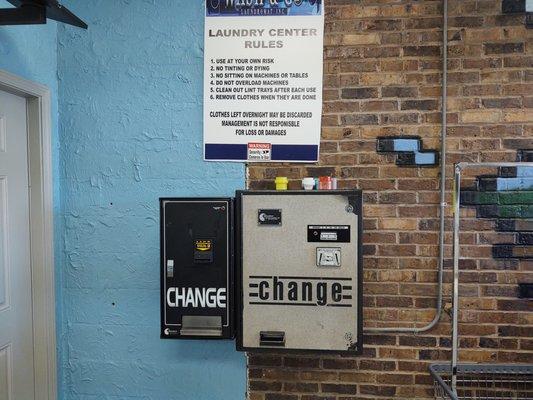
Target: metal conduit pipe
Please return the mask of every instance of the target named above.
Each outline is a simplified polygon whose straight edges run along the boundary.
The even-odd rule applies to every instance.
[[[438,272],[437,301],[435,315],[432,321],[425,326],[412,328],[399,327],[369,328],[364,329],[364,333],[388,333],[392,332],[401,333],[423,333],[433,328],[439,322],[442,313],[443,299],[443,278],[444,256],[445,228],[445,211],[447,206],[446,199],[446,148],[447,126],[447,76],[448,68],[447,64],[448,30],[448,0],[443,0],[443,64],[442,87],[442,117],[441,143],[440,184],[440,221],[439,244]]]

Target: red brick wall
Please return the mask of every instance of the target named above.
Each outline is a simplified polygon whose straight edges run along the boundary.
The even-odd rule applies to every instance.
[[[320,165],[250,165],[250,188],[272,188],[274,176],[289,176],[291,188],[299,188],[303,176],[331,175],[338,177],[340,188],[363,188],[365,202],[364,267],[365,327],[399,326],[410,327],[425,325],[433,317],[436,294],[438,239],[439,168],[401,168],[394,165],[395,156],[376,154],[376,137],[383,135],[421,135],[426,148],[439,149],[441,95],[442,1],[386,0],[329,0],[327,5],[325,49],[324,108]],[[515,161],[517,148],[533,148],[533,32],[524,28],[525,15],[501,15],[501,0],[449,0],[449,29],[448,174],[451,187],[452,163],[460,161]],[[249,354],[249,398],[256,400],[315,400],[389,398],[402,399],[429,399],[433,396],[432,381],[427,372],[429,363],[450,360],[449,285],[445,285],[446,304],[441,323],[428,333],[419,335],[401,334],[365,335],[365,355],[355,358],[311,355]],[[501,233],[494,232],[494,221],[477,219],[472,208],[463,211],[463,253],[474,258],[462,260],[460,329],[461,337],[460,360],[464,362],[533,362],[533,312],[532,301],[517,299],[517,282],[532,282],[533,261],[502,261],[491,258],[491,243],[501,241]],[[450,282],[449,259],[445,279]]]

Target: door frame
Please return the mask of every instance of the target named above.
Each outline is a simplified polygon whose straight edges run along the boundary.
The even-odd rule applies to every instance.
[[[51,130],[51,98],[50,91],[46,86],[24,79],[0,69],[0,89],[27,99],[29,191],[30,217],[30,252],[32,283],[32,310],[34,354],[35,400],[57,400],[56,326],[55,317],[55,290],[53,240],[53,200]]]

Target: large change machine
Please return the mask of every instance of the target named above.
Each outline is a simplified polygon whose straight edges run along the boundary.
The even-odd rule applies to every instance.
[[[208,203],[162,199],[162,274],[162,338],[229,338],[235,333],[238,351],[322,351],[357,354],[362,351],[362,207],[361,192],[356,190],[323,190],[317,191],[237,191],[234,203],[232,199],[200,200]],[[232,221],[224,222],[223,212],[215,213],[215,208],[225,206],[229,219],[235,213],[234,231]]]
[[[267,192],[244,191],[237,193],[238,220],[237,251],[239,326],[237,337],[237,346],[239,350],[280,349],[346,352],[359,352],[361,345],[362,328],[361,311],[361,251],[360,247],[361,227],[361,197],[359,192],[349,191],[275,191]]]

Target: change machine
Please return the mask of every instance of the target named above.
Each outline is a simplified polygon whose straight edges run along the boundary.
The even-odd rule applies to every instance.
[[[237,349],[242,350],[275,349],[343,352],[358,354],[362,349],[362,266],[361,237],[362,233],[361,192],[354,190],[329,191],[237,191],[237,218],[239,230],[237,234],[237,275],[239,290]]]
[[[221,339],[234,337],[233,320],[233,198],[197,198],[193,199],[175,198],[164,198],[160,200],[161,224],[161,338],[190,338]]]

